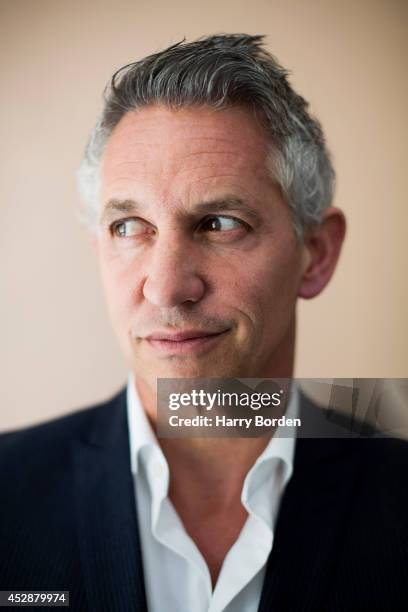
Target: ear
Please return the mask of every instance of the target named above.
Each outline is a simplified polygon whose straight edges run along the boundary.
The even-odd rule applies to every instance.
[[[329,282],[334,272],[340,253],[346,230],[346,222],[344,214],[338,209],[334,207],[329,207],[324,212],[322,220],[318,227],[306,231],[304,238],[305,260],[305,267],[301,279],[297,296],[307,299],[317,296],[326,286]]]

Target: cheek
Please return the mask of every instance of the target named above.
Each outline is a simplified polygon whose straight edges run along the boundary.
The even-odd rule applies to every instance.
[[[131,310],[132,303],[134,298],[135,284],[135,269],[129,262],[119,257],[107,249],[100,252],[100,269],[102,281],[110,313],[116,319],[126,316]]]
[[[283,247],[278,253],[272,249],[250,265],[242,266],[236,270],[235,292],[241,309],[251,320],[255,327],[264,328],[277,324],[292,316],[296,301],[299,270],[299,263],[297,255],[288,247],[286,251]]]

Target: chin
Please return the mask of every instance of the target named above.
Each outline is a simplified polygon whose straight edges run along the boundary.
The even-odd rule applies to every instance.
[[[204,378],[231,378],[241,376],[245,376],[244,370],[236,365],[212,361],[200,362],[200,360],[194,362],[186,360],[179,360],[166,363],[161,362],[151,366],[147,372],[144,366],[144,373],[136,364],[134,370],[142,377],[155,385],[158,378],[172,378],[176,379],[185,378]]]

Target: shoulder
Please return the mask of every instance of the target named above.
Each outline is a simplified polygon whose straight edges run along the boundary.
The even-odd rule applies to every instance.
[[[395,509],[404,508],[405,513],[408,509],[408,487],[406,487],[406,476],[408,468],[408,441],[402,439],[383,437],[376,438],[362,438],[351,440],[354,462],[354,466],[360,470],[362,491],[366,492],[375,491],[389,507],[395,502]]]
[[[66,459],[72,441],[87,438],[97,423],[106,418],[125,396],[124,390],[122,390],[107,401],[77,410],[69,414],[28,427],[0,434],[0,464],[5,468],[2,472],[9,475],[23,469],[33,471],[37,467],[43,467],[47,465],[51,470],[56,461]]]
[[[408,441],[404,439],[388,436],[366,423],[354,420],[342,413],[334,411],[328,412],[312,402],[309,398],[302,397],[302,430],[296,444],[298,455],[297,467],[302,465],[309,466],[311,461],[319,464],[323,472],[328,471],[332,473],[337,471],[348,472],[355,475],[359,474],[365,490],[373,489],[392,490],[395,495],[406,498],[408,503],[408,488],[400,486],[406,477],[408,465]]]
[[[387,437],[380,437],[376,438],[362,438],[352,440],[355,462],[360,465],[364,477],[364,481],[379,490],[386,491],[398,498],[403,498],[408,506],[408,489],[405,484],[408,465],[408,441],[402,439]]]

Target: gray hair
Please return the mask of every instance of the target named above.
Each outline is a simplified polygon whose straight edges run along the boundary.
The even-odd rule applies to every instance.
[[[237,106],[248,108],[266,131],[271,153],[267,162],[269,171],[280,186],[285,199],[291,210],[297,235],[302,236],[304,229],[319,223],[323,209],[331,204],[335,175],[320,123],[309,114],[307,102],[293,90],[288,80],[288,73],[263,46],[264,35],[229,34],[204,37],[192,42],[183,41],[157,53],[120,68],[113,76],[105,89],[103,110],[91,134],[78,174],[79,192],[85,208],[87,222],[92,225],[97,221],[99,210],[99,178],[100,162],[107,142],[115,127],[127,112],[156,103],[175,108],[207,105],[217,110]]]

